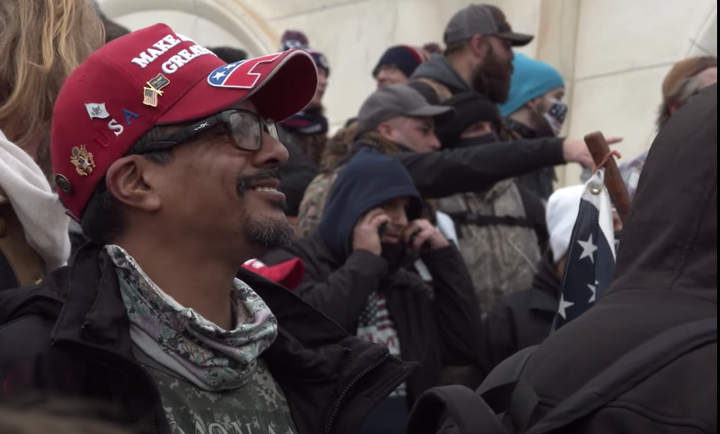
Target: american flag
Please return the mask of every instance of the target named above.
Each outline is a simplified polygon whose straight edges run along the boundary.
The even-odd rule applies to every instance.
[[[604,173],[602,169],[590,179],[586,185],[572,237],[562,287],[561,298],[554,329],[558,330],[577,318],[592,308],[603,295],[613,281],[616,264],[616,247],[614,231],[612,202],[604,183]]]
[[[153,107],[157,107],[159,102],[157,97],[163,95],[162,89],[166,87],[170,84],[170,80],[162,74],[160,74],[146,84],[150,87],[144,87],[144,104]]]

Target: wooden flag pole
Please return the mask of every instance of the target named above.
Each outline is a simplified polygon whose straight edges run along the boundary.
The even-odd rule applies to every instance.
[[[619,215],[623,222],[627,222],[631,210],[632,200],[620,173],[618,165],[604,135],[600,132],[596,132],[586,136],[585,141],[590,152],[598,169],[605,167],[605,183]]]

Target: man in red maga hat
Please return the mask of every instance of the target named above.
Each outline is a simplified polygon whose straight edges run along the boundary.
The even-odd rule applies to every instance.
[[[53,273],[37,288],[7,291],[0,296],[0,398],[12,399],[31,389],[111,403],[138,432],[170,434],[189,433],[280,434],[355,433],[369,411],[405,381],[413,367],[393,359],[385,348],[358,340],[286,290],[241,267],[245,262],[291,241],[293,231],[283,214],[284,196],[278,192],[278,168],[289,158],[286,150],[277,139],[275,124],[302,110],[315,96],[318,75],[311,55],[299,49],[227,65],[208,50],[160,24],[115,40],[95,53],[69,77],[57,101],[52,126],[52,153],[58,193],[69,214],[79,222],[90,242],[80,249],[70,266]]]

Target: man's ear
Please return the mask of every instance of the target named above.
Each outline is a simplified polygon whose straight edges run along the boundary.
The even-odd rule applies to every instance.
[[[148,181],[148,171],[153,168],[152,164],[149,160],[137,155],[133,155],[128,157],[124,157],[114,162],[110,167],[106,175],[106,186],[110,193],[120,202],[128,207],[148,212],[157,212],[161,207],[161,199],[157,191],[153,189],[152,183]]]
[[[487,57],[489,52],[489,48],[487,42],[485,41],[489,41],[481,35],[474,35],[469,42],[469,48],[472,53],[480,60],[480,63],[484,63]]]
[[[387,122],[382,122],[377,128],[377,130],[385,139],[393,141],[394,137],[394,127],[388,123]]]
[[[683,106],[684,105],[678,102],[671,102],[668,106],[668,111],[671,116],[675,115],[677,113],[682,109]]]
[[[536,111],[537,107],[540,105],[542,98],[543,97],[539,97],[528,101],[525,105],[526,107],[534,111]]]

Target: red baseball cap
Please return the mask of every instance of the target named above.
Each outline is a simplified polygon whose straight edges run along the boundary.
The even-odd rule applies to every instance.
[[[52,156],[58,194],[72,217],[79,221],[97,185],[104,177],[111,164],[126,154],[138,140],[156,125],[180,123],[209,117],[242,100],[251,100],[262,117],[277,123],[303,110],[313,99],[317,86],[317,70],[311,55],[303,50],[292,50],[228,65],[208,50],[186,37],[177,34],[168,26],[159,24],[133,33],[109,43],[93,54],[68,78],[56,101],[52,124]]]
[[[257,260],[252,260],[244,264],[243,268],[253,272],[271,281],[279,284],[290,290],[296,289],[302,282],[305,276],[306,268],[304,263],[300,258],[296,258],[273,266],[268,266]]]

